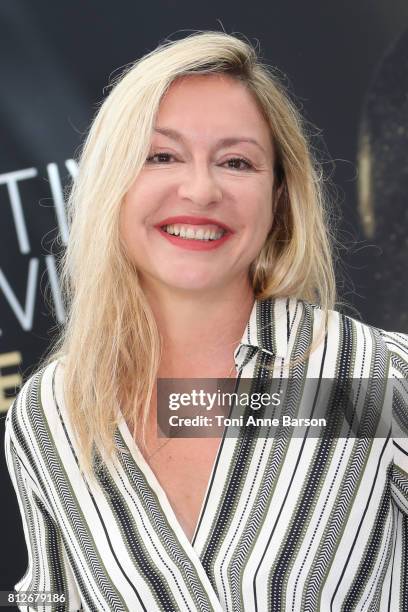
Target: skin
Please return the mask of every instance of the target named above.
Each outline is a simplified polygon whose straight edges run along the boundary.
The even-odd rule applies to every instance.
[[[187,376],[198,370],[215,377],[214,358],[226,377],[226,363],[233,365],[232,354],[241,337],[254,301],[248,275],[249,266],[261,249],[273,222],[272,204],[274,180],[274,150],[269,128],[254,99],[243,84],[226,75],[192,75],[174,81],[160,104],[154,128],[176,130],[181,136],[180,140],[153,131],[149,158],[158,152],[167,154],[148,161],[125,196],[120,215],[120,231],[125,247],[139,270],[141,283],[152,307],[164,342],[164,351],[161,372],[176,376],[173,364]],[[232,229],[233,234],[220,248],[210,251],[186,251],[170,243],[153,227],[165,218],[177,215],[203,216],[217,219]],[[226,137],[242,137],[255,139],[259,146],[244,141],[220,147],[219,140]],[[240,162],[236,158],[246,159],[250,165]],[[200,356],[195,350],[200,344]]]
[[[163,351],[158,377],[215,378],[227,377],[234,364],[233,353],[240,341],[253,306],[254,296],[248,277],[249,266],[259,253],[273,222],[272,204],[274,185],[274,151],[268,126],[251,95],[240,82],[224,75],[193,75],[173,82],[159,107],[155,127],[176,130],[183,138],[178,140],[158,132],[153,133],[149,157],[159,152],[168,154],[146,163],[126,195],[121,209],[120,228],[122,240],[139,273],[140,281],[153,311],[163,342]],[[146,447],[136,441],[168,498],[177,519],[189,540],[193,537],[211,472],[220,443],[220,437],[160,439],[157,435],[157,401],[153,395],[146,435]],[[226,224],[234,233],[219,248],[208,251],[190,251],[171,244],[155,227],[161,220],[178,215],[210,217]],[[254,138],[260,146],[245,142],[220,146],[219,139],[228,137]],[[244,157],[252,166],[231,160]]]

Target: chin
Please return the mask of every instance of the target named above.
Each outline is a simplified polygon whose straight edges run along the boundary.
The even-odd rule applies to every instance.
[[[184,274],[180,273],[177,277],[162,279],[168,287],[175,289],[173,290],[188,291],[202,291],[214,289],[219,285],[219,280],[214,278],[192,275]]]
[[[180,281],[172,283],[167,283],[168,287],[172,288],[176,291],[185,291],[196,292],[209,291],[217,288],[217,284],[213,283],[185,282],[181,282]]]

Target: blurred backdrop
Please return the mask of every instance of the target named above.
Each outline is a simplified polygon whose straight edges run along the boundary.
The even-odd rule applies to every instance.
[[[110,78],[122,67],[154,48],[166,38],[177,39],[198,28],[242,34],[259,47],[265,61],[281,70],[313,130],[315,146],[319,148],[326,174],[335,186],[331,194],[338,201],[339,228],[338,290],[344,312],[378,327],[408,333],[408,160],[408,4],[403,0],[345,0],[341,3],[313,0],[307,3],[299,0],[225,1],[198,3],[180,0],[139,3],[129,0],[35,0],[2,0],[0,7],[0,357],[0,434],[2,450],[0,457],[1,523],[0,590],[10,590],[26,569],[27,557],[17,502],[6,470],[3,446],[5,414],[22,381],[27,378],[65,317],[55,259],[68,238],[63,192],[75,176],[76,166],[73,158],[104,95]]]

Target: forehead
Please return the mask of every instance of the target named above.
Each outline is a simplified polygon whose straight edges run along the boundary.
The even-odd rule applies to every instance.
[[[230,76],[222,74],[213,74],[209,75],[189,75],[181,77],[172,82],[162,100],[159,107],[156,119],[156,125],[162,125],[183,131],[188,135],[194,136],[200,133],[203,137],[218,136],[233,136],[244,131],[249,136],[254,135],[266,145],[271,142],[270,128],[254,96],[243,83]]]

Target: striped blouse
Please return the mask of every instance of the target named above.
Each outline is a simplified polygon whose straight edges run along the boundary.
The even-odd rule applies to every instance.
[[[307,428],[304,436],[258,436],[256,427],[238,437],[223,436],[211,473],[192,542],[188,540],[162,487],[137,447],[123,418],[119,418],[115,435],[118,447],[129,451],[105,459],[94,483],[79,473],[77,449],[62,394],[63,364],[56,360],[27,380],[8,412],[6,424],[6,460],[20,507],[28,553],[28,569],[15,586],[17,591],[56,591],[65,593],[66,604],[54,604],[51,610],[134,611],[263,612],[408,611],[408,442],[408,335],[380,330],[333,310],[330,314],[326,336],[307,360],[295,366],[297,378],[348,378],[377,380],[372,392],[373,411],[392,401],[392,421],[385,436],[310,437]],[[287,360],[303,354],[320,330],[323,312],[317,305],[293,298],[256,301],[241,341],[234,354],[238,377],[258,379],[281,376]]]

